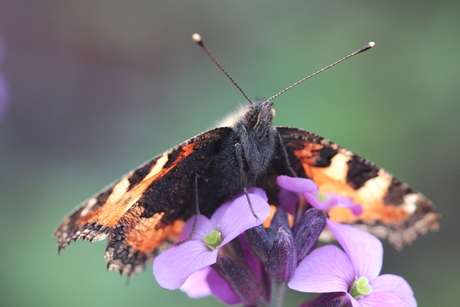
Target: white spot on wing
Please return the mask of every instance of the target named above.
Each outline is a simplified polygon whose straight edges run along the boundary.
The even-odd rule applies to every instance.
[[[84,209],[81,212],[80,216],[83,216],[90,212],[93,206],[97,203],[97,199],[96,198],[92,198],[87,201],[87,202]]]
[[[169,152],[166,152],[168,153],[164,153],[160,158],[159,157],[155,164],[151,169],[150,173],[146,176],[144,180],[148,179],[157,174],[161,171],[168,160],[168,156]]]
[[[107,203],[116,203],[119,199],[123,197],[123,196],[128,190],[130,184],[129,181],[128,176],[122,179],[116,184],[113,187],[112,192],[109,196],[107,200]]]
[[[404,196],[404,203],[403,207],[408,214],[412,214],[416,211],[417,207],[417,205],[416,204],[419,198],[420,197],[416,194],[409,194]]]
[[[384,197],[388,189],[391,184],[392,176],[387,173],[380,168],[378,176],[370,179],[365,182],[364,186],[359,189],[361,193],[366,193],[368,198],[374,199],[378,199]]]
[[[330,178],[336,180],[340,182],[344,182],[346,180],[348,171],[348,165],[347,163],[350,159],[350,157],[344,154],[340,153],[338,153],[331,159],[331,163],[330,166],[324,169],[324,173]]]

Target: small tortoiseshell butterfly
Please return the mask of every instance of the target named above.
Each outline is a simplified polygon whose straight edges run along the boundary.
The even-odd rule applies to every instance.
[[[267,192],[270,204],[276,204],[279,188],[276,183],[276,177],[280,175],[298,176],[311,179],[319,186],[320,192],[340,194],[363,206],[363,214],[358,217],[341,208],[334,208],[330,213],[330,218],[335,221],[357,225],[401,248],[416,239],[420,234],[439,229],[439,215],[432,203],[421,194],[371,162],[313,133],[297,128],[272,126],[274,116],[273,99],[283,92],[268,99],[250,101],[250,105],[232,125],[209,130],[160,155],[126,175],[84,203],[62,222],[54,234],[57,238],[59,250],[64,249],[72,240],[81,239],[92,241],[108,238],[105,256],[109,268],[131,276],[143,269],[147,262],[151,261],[159,251],[173,244],[180,233],[185,220],[196,214],[198,205],[200,213],[209,216],[229,198],[249,187],[260,187]],[[207,51],[198,35],[193,37],[224,72],[228,75]],[[373,46],[368,44],[354,54],[359,53]]]

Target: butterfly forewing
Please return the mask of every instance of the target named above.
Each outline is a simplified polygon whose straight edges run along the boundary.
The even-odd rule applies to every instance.
[[[350,198],[356,203],[362,205],[364,210],[362,215],[358,216],[353,215],[350,210],[343,208],[335,208],[329,213],[332,220],[344,223],[356,224],[380,237],[384,238],[397,247],[401,248],[416,239],[419,235],[439,228],[439,216],[433,204],[421,194],[371,162],[317,135],[301,129],[284,127],[277,127],[290,158],[292,165],[301,165],[306,177],[313,180],[319,187],[320,192],[337,194]]]
[[[174,242],[181,229],[184,220],[196,213],[195,194],[196,190],[200,190],[200,211],[207,215],[211,214],[228,196],[235,188],[227,193],[223,192],[221,183],[202,177],[199,181],[199,185],[220,186],[220,189],[201,189],[195,186],[195,176],[201,174],[211,174],[216,172],[213,159],[222,155],[222,141],[227,139],[233,131],[229,128],[224,127],[211,130],[195,137],[155,158],[129,173],[94,197],[85,202],[63,221],[54,234],[57,238],[59,250],[63,249],[72,241],[82,239],[90,241],[101,240],[109,237],[105,256],[108,263],[108,267],[130,275],[142,269],[146,263],[152,259],[164,241]]]

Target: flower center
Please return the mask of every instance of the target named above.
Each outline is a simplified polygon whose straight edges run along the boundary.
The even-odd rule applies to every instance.
[[[318,199],[323,202],[327,202],[327,200],[328,200],[326,195],[322,193],[318,193],[317,196]]]
[[[372,288],[367,278],[363,276],[358,278],[357,278],[351,286],[349,292],[355,299],[359,299],[365,296],[370,294],[372,292]]]
[[[222,242],[222,235],[220,231],[216,230],[212,230],[211,232],[207,234],[204,238],[204,241],[207,247],[211,250],[215,250]]]

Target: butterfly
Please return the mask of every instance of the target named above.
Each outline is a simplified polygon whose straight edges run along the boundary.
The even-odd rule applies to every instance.
[[[371,162],[324,138],[308,131],[296,128],[273,126],[273,99],[284,91],[268,99],[250,100],[250,106],[241,112],[230,125],[218,127],[198,135],[156,157],[127,174],[81,205],[63,221],[54,233],[57,238],[59,252],[72,241],[79,239],[90,241],[108,239],[105,257],[109,268],[130,276],[142,270],[158,253],[174,244],[186,220],[198,212],[209,217],[225,201],[249,187],[260,187],[267,192],[270,204],[277,204],[278,186],[275,179],[281,174],[312,179],[319,187],[320,192],[338,194],[349,198],[363,207],[363,213],[357,217],[346,210],[335,208],[329,212],[330,218],[338,222],[354,224],[388,241],[398,248],[402,248],[424,233],[439,229],[439,214],[431,202],[421,194]],[[231,78],[205,49],[215,63]],[[201,37],[197,41],[202,46]]]

